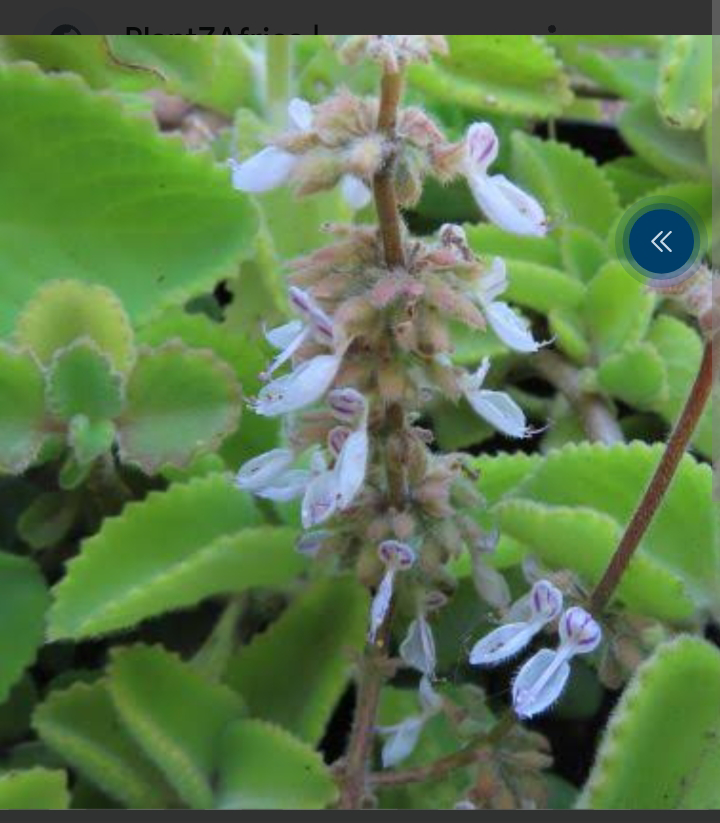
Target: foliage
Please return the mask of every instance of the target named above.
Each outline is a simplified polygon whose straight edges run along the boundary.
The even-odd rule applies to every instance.
[[[513,669],[505,663],[490,671],[469,667],[472,644],[507,622],[526,627],[527,585],[547,579],[574,605],[588,606],[654,473],[700,368],[707,330],[692,303],[632,279],[616,258],[615,234],[624,212],[652,195],[687,201],[713,234],[711,177],[712,63],[710,35],[450,35],[446,54],[436,40],[407,71],[406,154],[388,160],[376,126],[377,65],[356,59],[364,38],[436,36],[331,36],[343,63],[324,38],[306,35],[253,36],[2,35],[0,53],[0,595],[0,808],[323,809],[345,803],[345,756],[357,744],[352,704],[369,671],[379,677],[362,787],[380,808],[720,808],[720,652],[720,528],[712,496],[712,412],[705,410],[659,510],[606,608],[595,615],[606,642],[572,667],[570,685],[553,710],[536,725],[506,724]],[[374,387],[408,419],[412,449],[371,403],[356,431],[319,410],[286,419],[255,414],[267,400],[274,328],[297,314],[297,292],[288,300],[288,277],[337,311],[347,335],[332,345],[368,345],[341,377],[342,387]],[[341,194],[348,184],[332,150],[367,184],[392,171],[408,228],[433,254],[404,282],[383,279],[385,263],[365,256],[363,278],[352,280],[357,260],[338,258],[315,280],[318,248],[364,234],[375,245],[373,207],[352,210]],[[242,464],[291,445],[294,479],[337,481],[329,493],[342,499],[342,449],[332,439],[364,434],[369,444],[366,494],[344,508],[340,524],[302,536],[297,506],[232,478]],[[467,165],[468,126],[491,121],[498,155],[490,173],[506,175],[547,214],[548,227],[521,237],[482,217]],[[354,152],[320,143],[311,127],[282,133],[288,98],[296,92],[316,104],[346,87],[355,93],[353,137],[370,139]],[[497,257],[508,267],[505,298],[545,350],[519,352],[486,316],[489,305],[453,302],[478,271],[485,278]],[[282,189],[266,195],[236,191],[227,160],[251,157],[270,139],[310,163],[293,169],[293,183],[312,200]],[[476,389],[531,421],[516,441],[504,439],[471,409],[474,394],[458,381],[492,357],[487,386]],[[322,324],[313,306],[302,318],[306,337],[287,357],[295,367],[323,351]],[[423,629],[433,638],[438,680],[408,661],[407,638]],[[424,479],[405,512],[389,502],[392,465]],[[450,247],[430,238],[449,223],[464,227],[466,268],[447,264]],[[368,621],[388,587],[393,591],[392,630],[368,644]],[[377,545],[396,537],[418,554],[412,571],[377,559]],[[432,344],[394,337],[398,294],[414,300],[405,331],[416,322]],[[345,114],[313,109],[330,144]],[[551,632],[545,622],[529,640],[543,655]],[[389,741],[403,748],[407,757],[385,769]],[[433,266],[445,266],[447,290],[432,291]],[[317,458],[327,443],[336,452],[332,469]],[[385,312],[382,324],[366,329],[372,312]]]

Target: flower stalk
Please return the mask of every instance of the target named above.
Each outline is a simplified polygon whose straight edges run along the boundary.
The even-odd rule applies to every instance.
[[[691,441],[710,398],[713,385],[713,344],[709,341],[705,347],[699,371],[682,414],[670,437],[659,465],[633,517],[607,570],[591,596],[590,607],[594,614],[600,614],[607,606],[620,583],[665,497]]]

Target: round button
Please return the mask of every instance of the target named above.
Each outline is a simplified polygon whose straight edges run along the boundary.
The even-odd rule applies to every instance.
[[[616,236],[616,250],[621,261],[630,274],[646,282],[650,280],[659,286],[676,284],[694,273],[701,262],[707,248],[707,235],[704,222],[689,204],[674,198],[651,197],[638,202],[626,212],[619,224]]]

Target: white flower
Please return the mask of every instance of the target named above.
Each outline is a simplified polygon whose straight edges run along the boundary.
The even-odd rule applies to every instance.
[[[247,193],[256,194],[264,193],[285,185],[291,177],[300,157],[275,146],[269,146],[240,164],[234,160],[228,161],[232,171],[233,188]],[[372,193],[361,179],[351,174],[345,174],[341,181],[341,191],[346,202],[354,209],[361,209],[368,205],[372,198]],[[291,130],[302,133],[310,133],[313,128],[314,117],[312,106],[306,101],[296,98],[289,103],[288,116]]]
[[[501,626],[477,643],[470,653],[470,664],[480,666],[492,666],[500,664],[515,656],[525,649],[544,627],[558,618],[562,610],[563,600],[561,592],[547,581],[539,581],[533,588],[529,598],[521,605],[528,608],[530,613],[526,621]]]
[[[351,506],[364,485],[367,469],[369,454],[369,436],[367,430],[363,428],[351,434],[346,440],[339,454],[334,472],[337,480],[337,486],[338,504],[341,511],[345,511]]]
[[[424,677],[421,681],[419,689],[420,715],[410,717],[395,726],[381,728],[377,731],[387,739],[382,751],[382,763],[384,768],[393,768],[408,758],[413,752],[425,725],[442,710],[443,704],[442,698],[434,691],[428,678]]]
[[[319,344],[335,348],[335,327],[332,320],[321,308],[310,295],[298,288],[293,287],[289,289],[290,303],[303,320],[296,320],[264,333],[269,343],[281,352],[261,376],[266,381],[283,365],[292,359],[299,349],[311,338]]]
[[[395,541],[385,541],[379,548],[378,553],[387,570],[379,586],[371,606],[371,613],[369,639],[371,643],[375,642],[378,632],[384,623],[389,611],[392,601],[396,576],[398,572],[410,569],[416,561],[416,556],[414,550],[405,544]]]
[[[493,259],[491,270],[481,283],[478,298],[490,326],[499,339],[512,350],[524,353],[535,353],[547,343],[538,343],[533,337],[528,323],[507,304],[496,300],[507,288],[507,275],[505,262],[500,258]]]
[[[466,140],[466,175],[471,189],[479,207],[490,221],[501,228],[513,234],[543,236],[547,233],[547,218],[541,205],[531,196],[524,192],[501,175],[489,176],[488,169],[498,157],[499,141],[493,127],[486,123],[476,123],[470,127]]]
[[[511,397],[505,393],[487,390],[482,388],[490,368],[490,360],[486,358],[477,372],[473,375],[468,374],[464,376],[461,382],[461,387],[466,398],[475,412],[502,433],[510,437],[524,439],[531,434],[523,411]]]
[[[277,449],[251,460],[242,467],[236,477],[235,484],[240,490],[255,493],[270,485],[278,478],[286,472],[293,462],[295,457],[292,451],[285,449]]]
[[[337,484],[334,471],[328,469],[325,459],[321,453],[317,452],[313,455],[312,462],[311,477],[307,485],[302,504],[301,513],[303,528],[308,529],[313,528],[326,522],[334,516],[338,507],[338,497]]]
[[[342,364],[343,354],[332,355],[319,355],[301,365],[294,371],[264,386],[258,397],[252,404],[254,411],[261,416],[275,417],[296,412],[316,403],[326,395],[336,378]]]
[[[431,679],[434,679],[437,662],[436,649],[432,630],[424,614],[421,613],[410,625],[406,636],[400,647],[400,655],[403,661],[410,667]]]
[[[596,621],[583,609],[576,607],[567,611],[562,617],[559,627],[561,642],[557,651],[541,650],[522,667],[513,685],[513,705],[518,716],[525,719],[533,717],[545,711],[558,700],[570,676],[570,660],[577,655],[590,653],[596,649],[602,640],[602,630]]]

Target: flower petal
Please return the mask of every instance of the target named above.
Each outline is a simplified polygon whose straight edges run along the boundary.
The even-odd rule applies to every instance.
[[[236,477],[235,484],[241,491],[256,492],[271,484],[279,477],[288,470],[295,458],[292,451],[285,449],[276,449],[251,460],[242,466]]]
[[[307,557],[312,558],[316,557],[320,552],[326,543],[333,535],[330,531],[320,531],[308,532],[302,535],[298,540],[296,546],[296,550],[301,554]]]
[[[502,302],[494,302],[486,306],[485,313],[490,326],[500,340],[512,350],[523,353],[535,353],[542,347],[533,337],[528,323],[511,309],[508,305]]]
[[[241,163],[231,160],[230,164],[233,174],[232,181],[235,189],[248,193],[257,194],[273,190],[285,184],[288,180],[296,163],[297,159],[292,153],[270,146]]]
[[[496,609],[506,609],[511,603],[511,593],[507,582],[500,572],[475,557],[473,561],[473,581],[478,593],[487,604]]]
[[[562,646],[573,654],[588,654],[594,651],[600,644],[602,640],[602,629],[589,613],[579,607],[575,607],[568,610],[563,616],[559,625],[559,630]]]
[[[259,497],[277,502],[289,502],[303,496],[312,477],[309,472],[300,470],[288,471],[267,486],[256,492]]]
[[[379,730],[387,739],[382,750],[382,763],[384,768],[393,768],[407,759],[415,749],[426,721],[424,717],[411,717],[396,726]]]
[[[430,678],[434,678],[437,660],[435,643],[430,625],[424,617],[419,617],[410,624],[407,634],[400,647],[400,655],[403,661],[410,667]]]
[[[288,115],[291,125],[300,132],[308,132],[312,130],[314,118],[313,108],[310,103],[300,98],[293,98],[288,105]]]
[[[565,655],[545,649],[533,656],[521,669],[513,685],[513,702],[515,710],[519,717],[529,719],[547,710],[558,700],[569,678],[570,668]]]
[[[505,393],[485,390],[479,390],[465,394],[475,412],[502,433],[510,437],[522,439],[528,436],[528,428],[524,412],[512,398]]]
[[[366,429],[361,429],[348,437],[340,453],[335,470],[335,474],[337,478],[337,488],[340,510],[345,510],[350,507],[361,490],[364,484],[367,470],[369,451],[369,437]]]
[[[274,417],[298,411],[317,402],[327,393],[336,377],[342,362],[342,357],[337,355],[321,355],[304,363],[293,372],[270,383],[263,388],[254,404],[254,408],[257,414],[268,417]]]
[[[541,206],[536,200],[511,184],[505,177],[498,175],[491,178],[485,175],[477,175],[469,178],[469,184],[479,207],[491,222],[504,230],[518,235],[545,236],[547,232],[547,220]]]
[[[539,632],[542,627],[529,623],[516,623],[501,626],[479,641],[473,648],[470,655],[470,664],[477,666],[496,666],[516,656],[525,649]]]
[[[421,678],[418,695],[420,704],[423,711],[423,715],[428,719],[442,711],[444,704],[444,700],[435,690],[429,677],[425,676]]]
[[[336,480],[333,472],[326,472],[315,477],[308,485],[302,505],[302,524],[305,529],[309,529],[325,523],[334,515],[337,510],[338,497]]]
[[[367,185],[358,177],[350,174],[345,174],[341,181],[341,190],[343,197],[348,205],[355,210],[360,210],[368,206],[371,201],[373,196],[371,191]]]
[[[375,642],[377,635],[385,620],[391,606],[394,588],[395,572],[391,567],[384,576],[379,586],[371,605],[370,616],[370,624],[369,639],[371,643]]]
[[[467,154],[470,173],[486,175],[488,168],[496,161],[499,150],[499,139],[493,127],[487,123],[476,123],[470,126],[467,135]]]
[[[368,407],[367,401],[361,393],[351,388],[345,388],[332,391],[328,397],[328,403],[332,411],[335,418],[344,423],[351,424],[364,422]]]
[[[303,331],[304,327],[301,321],[295,320],[274,329],[269,330],[265,330],[264,335],[269,344],[277,350],[281,351],[289,347]]]

